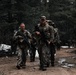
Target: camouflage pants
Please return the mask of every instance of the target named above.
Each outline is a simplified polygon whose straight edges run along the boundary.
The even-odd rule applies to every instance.
[[[30,61],[35,61],[35,57],[36,51],[35,45],[31,44],[30,55]]]
[[[41,43],[40,44],[38,48],[39,55],[40,63],[40,68],[42,68],[46,67],[46,64],[49,63],[49,57],[50,59],[49,52],[50,51],[49,46],[48,48],[44,42],[43,42]]]
[[[26,49],[22,49],[18,46],[17,45],[18,54],[18,58],[17,65],[20,66],[25,66],[26,61],[27,51]]]
[[[54,65],[55,58],[54,54],[56,53],[55,49],[55,45],[52,43],[50,43],[50,55],[51,65]]]

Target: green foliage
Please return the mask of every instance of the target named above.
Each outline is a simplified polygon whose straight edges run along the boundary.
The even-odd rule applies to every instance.
[[[75,27],[76,28],[75,24],[76,26],[76,19],[75,15],[76,13],[75,0],[50,0],[49,6],[50,18],[51,19],[55,22],[60,31],[61,40],[64,40],[62,41],[67,40],[65,41],[70,40],[74,40],[72,39],[76,40],[75,37],[76,37],[75,34],[76,36],[75,29],[76,31]]]
[[[46,2],[46,0],[43,0],[41,3],[41,0],[1,0],[0,3],[0,35],[1,35],[0,37],[1,43],[5,43],[10,44],[10,40],[13,35],[13,31],[18,28],[20,23],[23,22],[25,23],[27,29],[31,31],[33,31],[34,26],[37,25],[37,24],[39,21],[40,16],[43,15],[44,15],[49,19],[53,20],[59,29],[60,33],[61,40],[71,40],[69,39],[74,40],[72,39],[76,40],[76,0],[49,0],[49,3]],[[5,39],[7,40],[4,40]]]

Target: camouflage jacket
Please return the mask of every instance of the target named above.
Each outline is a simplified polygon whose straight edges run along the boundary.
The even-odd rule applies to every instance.
[[[59,35],[58,28],[54,28],[54,41],[57,42],[60,40]]]
[[[40,35],[41,40],[48,40],[53,41],[54,39],[54,30],[53,26],[50,26],[47,22],[45,26],[41,26],[39,23],[35,28],[35,33],[36,31],[40,32],[41,36]]]
[[[25,30],[24,31],[23,33],[21,30],[19,30],[15,32],[14,37],[17,38],[19,36],[23,36],[21,37],[26,36],[27,38],[31,38],[31,35],[29,31]]]

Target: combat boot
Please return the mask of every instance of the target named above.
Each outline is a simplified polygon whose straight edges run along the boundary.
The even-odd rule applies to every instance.
[[[17,65],[17,67],[16,65],[17,69],[20,69],[20,66]]]
[[[47,62],[46,67],[49,67],[50,65],[50,63],[48,63]]]
[[[40,66],[39,70],[46,71],[47,70],[46,67]]]
[[[52,63],[51,61],[51,66],[54,67],[55,66],[53,61]]]

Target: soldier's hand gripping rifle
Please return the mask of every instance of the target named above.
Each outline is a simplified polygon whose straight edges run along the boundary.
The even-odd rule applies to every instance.
[[[30,44],[28,40],[27,34],[25,35],[24,33],[20,32],[19,31],[18,35],[21,36],[21,37],[28,46],[29,48],[30,46]]]

